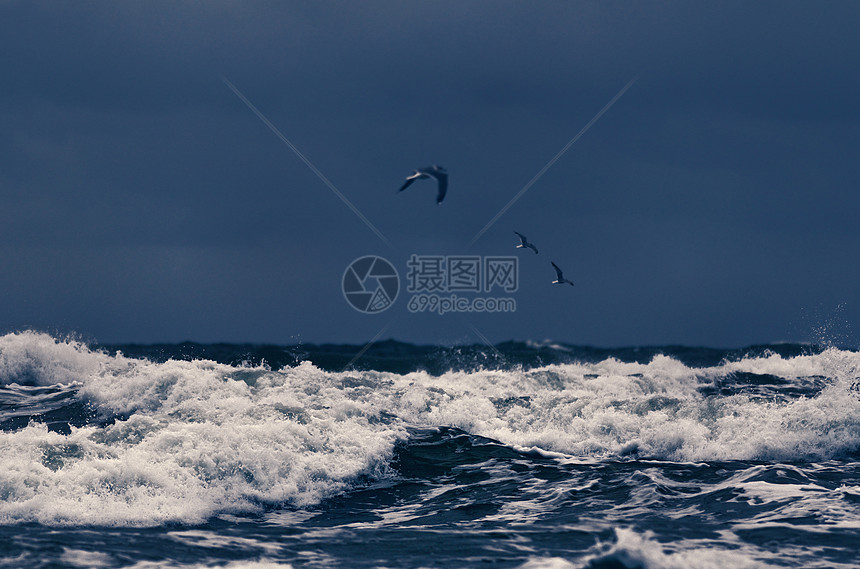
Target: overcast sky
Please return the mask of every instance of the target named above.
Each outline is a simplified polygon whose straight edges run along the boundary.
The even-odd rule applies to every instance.
[[[860,35],[858,2],[325,2],[41,2],[0,0],[0,331],[39,330],[102,342],[365,342],[376,336],[423,343],[549,339],[602,346],[676,344],[728,347],[779,341],[830,341],[857,346],[856,323],[860,310]],[[407,260],[413,255],[518,256],[519,288],[508,296],[517,302],[513,314],[411,314],[407,308]],[[347,265],[364,254],[385,256],[400,274],[401,291],[393,306],[378,314],[362,314],[347,304],[340,286]],[[468,242],[635,77],[635,83],[470,247]],[[437,208],[433,181],[419,181],[399,195],[396,190],[415,167],[442,164],[450,174],[448,196]],[[221,79],[226,78],[384,237],[388,245]],[[552,259],[577,286],[553,286]],[[517,250],[515,230],[527,235],[541,251]]]

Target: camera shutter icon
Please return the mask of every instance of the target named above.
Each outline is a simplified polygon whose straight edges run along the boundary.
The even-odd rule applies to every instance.
[[[380,313],[389,308],[397,298],[400,286],[399,277],[395,268],[390,262],[380,256],[370,255],[356,259],[347,267],[342,280],[342,290],[345,298],[350,305],[360,312],[368,314]]]

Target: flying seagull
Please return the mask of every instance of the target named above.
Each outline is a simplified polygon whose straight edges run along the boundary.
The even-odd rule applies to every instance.
[[[553,261],[551,263],[555,270],[557,274],[557,280],[553,281],[552,284],[563,284],[567,283],[574,287],[574,282],[564,278],[562,271]]]
[[[521,242],[516,248],[531,248],[538,255],[538,250],[534,244],[529,242],[526,237],[522,234],[518,232],[514,231],[515,234],[519,237]]]
[[[398,192],[402,191],[412,184],[416,179],[432,178],[438,181],[438,191],[436,201],[437,205],[442,202],[447,192],[448,176],[447,172],[442,166],[434,165],[429,167],[417,169],[413,174],[406,178],[405,183],[399,188]]]

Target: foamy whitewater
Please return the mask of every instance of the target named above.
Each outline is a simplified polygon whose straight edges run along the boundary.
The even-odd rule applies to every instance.
[[[592,350],[548,343],[498,345],[499,355],[484,348],[432,348],[390,343],[368,354],[365,369],[340,371],[359,347],[138,346],[98,347],[31,331],[0,336],[0,567],[230,567],[471,567],[478,565],[536,568],[857,567],[860,539],[860,355],[855,351],[798,346],[774,346],[738,351],[682,349]]]

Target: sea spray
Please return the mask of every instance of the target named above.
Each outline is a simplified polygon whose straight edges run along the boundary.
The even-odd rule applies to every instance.
[[[61,434],[33,417],[25,428],[0,433],[0,445],[7,465],[0,474],[0,517],[4,522],[37,520],[44,523],[159,524],[169,520],[197,523],[221,512],[250,512],[283,505],[306,506],[347,490],[358,482],[392,475],[389,465],[395,443],[406,439],[408,428],[450,426],[512,446],[590,458],[622,457],[674,461],[812,461],[850,456],[860,448],[860,399],[852,388],[860,362],[858,353],[831,348],[817,354],[786,358],[770,353],[697,369],[663,354],[643,363],[608,358],[594,363],[563,363],[525,369],[450,370],[437,376],[420,370],[403,374],[373,371],[325,371],[308,362],[273,370],[265,365],[229,365],[204,359],[153,361],[93,350],[80,343],[28,332],[0,337],[0,382],[5,385],[71,385],[75,399],[86,403],[93,418]],[[803,395],[785,400],[767,396],[772,382],[805,390]],[[749,376],[774,378],[750,383]]]

